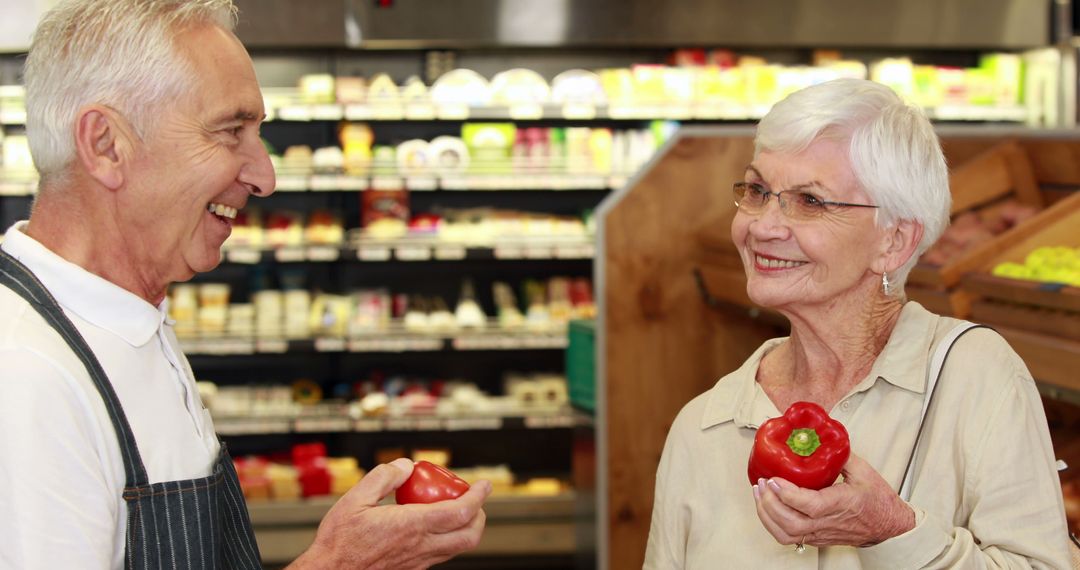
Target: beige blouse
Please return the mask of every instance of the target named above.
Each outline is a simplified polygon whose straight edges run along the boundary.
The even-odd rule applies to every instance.
[[[799,555],[792,546],[778,544],[758,520],[746,466],[757,426],[780,413],[754,379],[761,357],[785,339],[768,340],[742,366],[682,408],[669,433],[657,473],[654,507],[644,569],[788,568],[1067,568],[1069,563],[1063,502],[1046,420],[1037,389],[1025,365],[999,334],[987,329],[976,329],[961,337],[947,358],[928,416],[914,475],[911,502],[916,515],[916,528],[873,547],[808,547]],[[915,302],[906,303],[891,337],[866,378],[829,412],[849,430],[853,452],[865,459],[898,490],[916,436],[930,358],[937,344],[959,321],[934,315]]]

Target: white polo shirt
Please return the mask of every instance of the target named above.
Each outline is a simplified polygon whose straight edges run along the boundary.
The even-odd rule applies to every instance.
[[[81,362],[29,304],[6,287],[0,287],[0,556],[0,568],[123,568],[127,511],[122,495],[125,479],[118,441],[103,401]],[[26,222],[19,222],[6,232],[1,248],[27,266],[53,295],[90,346],[110,380],[130,424],[151,483],[209,476],[219,450],[213,424],[199,397],[190,367],[180,350],[167,315],[167,301],[156,307],[134,294],[61,258],[21,231]]]

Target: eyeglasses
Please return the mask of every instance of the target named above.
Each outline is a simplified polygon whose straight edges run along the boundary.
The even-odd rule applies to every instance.
[[[827,212],[833,212],[841,208],[850,207],[879,208],[875,205],[850,203],[825,200],[805,190],[787,190],[779,192],[774,192],[767,190],[760,184],[748,182],[736,182],[733,186],[736,207],[749,214],[757,214],[763,211],[767,205],[770,196],[776,196],[782,212],[789,218],[797,220],[808,220],[817,219]]]

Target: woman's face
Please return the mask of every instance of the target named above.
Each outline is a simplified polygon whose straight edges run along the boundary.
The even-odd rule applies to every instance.
[[[846,294],[866,286],[868,279],[875,284],[881,280],[879,274],[871,271],[871,264],[879,255],[884,231],[874,226],[875,209],[862,207],[834,207],[811,219],[794,219],[783,212],[776,196],[772,194],[761,211],[751,215],[739,207],[732,225],[732,237],[739,250],[747,276],[747,294],[759,306],[777,309],[816,305],[832,305],[842,302]],[[746,171],[744,181],[760,185],[767,191],[776,192],[795,189],[812,194],[822,200],[870,205],[869,197],[859,187],[848,158],[847,140],[818,139],[799,154],[786,154],[761,151]]]

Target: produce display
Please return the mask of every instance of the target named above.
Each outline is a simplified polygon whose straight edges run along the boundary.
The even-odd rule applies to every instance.
[[[344,494],[364,476],[364,470],[360,468],[356,459],[351,457],[327,457],[325,444],[319,442],[294,445],[289,454],[276,457],[250,456],[235,458],[234,463],[242,490],[247,501],[294,501],[302,498]]]
[[[1051,283],[1060,283],[1080,288],[1080,248],[1076,248],[1061,246],[1044,246],[1034,250],[1026,256],[1024,263],[1006,262],[996,265],[992,271],[993,275],[1002,277]]]
[[[850,444],[847,432],[841,423],[830,418],[827,412],[818,405],[810,402],[796,402],[789,407],[782,416],[768,420],[758,428],[748,464],[748,475],[752,485],[756,485],[761,478],[781,477],[800,487],[817,490],[830,486],[835,482],[850,454]]]
[[[408,504],[419,503],[428,504],[457,498],[466,492],[470,487],[468,483],[444,467],[425,461],[419,461],[414,464],[412,475],[395,491],[395,499],[398,504]]]
[[[324,443],[316,441],[296,445],[286,452],[268,455],[251,455],[233,458],[242,492],[248,502],[294,502],[311,498],[341,496],[353,487],[365,474],[355,457],[328,457]],[[515,475],[506,465],[481,466],[458,468],[451,472],[441,465],[419,458],[427,455],[438,456],[446,460],[448,454],[419,449],[411,455],[415,461],[414,473],[394,495],[399,504],[428,503],[454,498],[465,492],[474,483],[482,479],[491,482],[494,495],[553,496],[563,492],[567,485],[563,481],[548,477],[531,477],[517,483]],[[389,462],[399,457],[407,456],[402,448],[381,450],[377,462]]]
[[[938,266],[945,265],[961,257],[964,253],[1021,223],[1038,213],[1038,208],[1009,199],[997,204],[974,211],[964,212],[955,217],[939,239],[920,259],[920,262]]]

